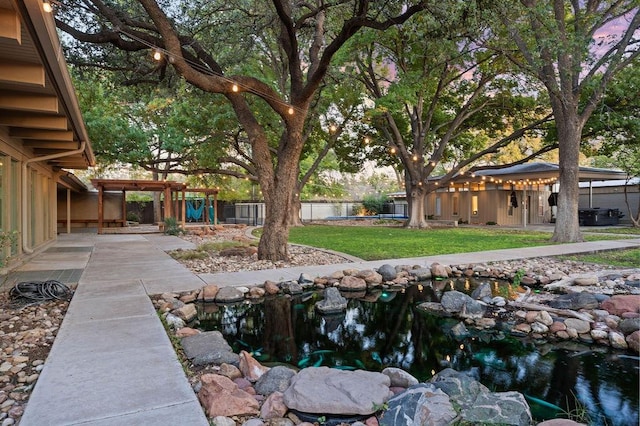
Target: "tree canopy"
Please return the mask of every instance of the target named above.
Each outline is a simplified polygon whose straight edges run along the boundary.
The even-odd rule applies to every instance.
[[[304,127],[315,99],[336,54],[350,38],[365,27],[382,31],[405,22],[426,7],[424,2],[391,1],[382,3],[359,0],[331,3],[293,3],[283,0],[267,2],[246,0],[216,1],[186,0],[178,2],[160,3],[154,0],[141,0],[125,3],[97,0],[68,1],[57,19],[57,26],[79,42],[74,57],[108,68],[112,55],[117,55],[130,65],[124,70],[128,81],[139,81],[152,78],[171,78],[173,71],[191,85],[206,92],[221,95],[231,107],[251,146],[250,154],[265,202],[266,216],[263,235],[258,248],[260,258],[278,260],[288,258],[287,242],[290,219],[299,173],[299,163],[304,144]],[[152,51],[157,54],[158,63],[149,64]],[[268,105],[268,109],[254,107],[256,103]],[[272,131],[278,138],[270,138]]]

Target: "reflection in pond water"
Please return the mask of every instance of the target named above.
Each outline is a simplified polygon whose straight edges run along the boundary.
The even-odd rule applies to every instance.
[[[559,412],[576,414],[585,408],[593,425],[637,425],[639,409],[638,358],[622,352],[611,352],[602,347],[592,348],[574,343],[546,344],[535,345],[521,341],[500,330],[470,331],[471,335],[457,340],[450,331],[460,321],[427,314],[416,306],[423,302],[439,300],[440,293],[429,282],[409,287],[401,292],[380,291],[365,293],[343,293],[349,300],[347,311],[336,315],[320,315],[313,306],[322,298],[322,292],[309,292],[301,295],[272,297],[256,304],[247,302],[231,305],[200,305],[200,328],[207,330],[220,330],[236,351],[247,350],[263,363],[280,362],[294,365],[301,368],[321,365],[344,369],[363,369],[379,371],[388,366],[395,366],[408,371],[421,381],[427,380],[436,372],[446,367],[469,373],[490,389],[496,391],[516,390],[526,395],[536,419],[553,417]],[[468,281],[464,282],[446,284],[446,290],[453,288],[469,291]],[[436,288],[444,289],[445,283],[434,283]]]

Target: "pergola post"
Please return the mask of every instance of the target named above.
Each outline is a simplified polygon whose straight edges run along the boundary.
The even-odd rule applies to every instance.
[[[209,217],[209,212],[212,205],[212,203],[209,197],[209,193],[205,193],[205,223],[207,226],[210,222]]]
[[[71,189],[67,187],[66,213],[67,221],[66,219],[66,224],[67,234],[71,234]]]
[[[217,191],[213,193],[214,197],[214,211],[213,220],[213,224],[216,225],[218,224],[217,219],[217,213],[218,209],[217,204]]]
[[[183,184],[181,189],[182,195],[182,210],[181,214],[182,218],[182,225],[183,229],[186,229],[186,194],[185,190],[186,186]]]
[[[170,184],[166,183],[165,182],[164,193],[164,215],[163,220],[167,218],[172,216],[172,205],[171,207],[172,201],[171,192],[170,188]]]
[[[103,225],[104,207],[103,200],[104,192],[104,188],[101,184],[98,189],[98,228],[97,232],[98,234],[102,234]]]
[[[126,191],[124,188],[122,191],[122,220],[123,218],[122,226],[124,227],[126,223]]]

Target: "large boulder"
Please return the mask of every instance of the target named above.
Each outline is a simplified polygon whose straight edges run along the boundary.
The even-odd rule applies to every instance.
[[[578,292],[574,293],[570,293],[561,295],[550,301],[549,300],[549,305],[554,308],[561,309],[579,310],[582,309],[593,309],[597,308],[599,304],[598,301],[594,295],[588,292]]]
[[[395,396],[388,401],[388,408],[381,417],[379,422],[380,426],[420,426],[424,425],[437,426],[445,426],[450,424],[456,418],[457,414],[449,398],[443,391],[428,383],[420,383]]]
[[[234,287],[221,287],[215,297],[215,303],[232,303],[244,300],[244,294],[238,289]]]
[[[640,295],[615,295],[610,298],[602,302],[601,308],[607,310],[611,314],[620,316],[625,313],[628,312],[636,313],[640,312]]]
[[[283,400],[283,396],[282,392],[276,391],[268,396],[264,402],[260,410],[260,418],[267,420],[272,419],[283,418],[288,410],[288,408],[285,404]]]
[[[355,276],[364,279],[367,284],[372,287],[376,287],[383,283],[383,276],[379,273],[371,269],[360,270]]]
[[[254,415],[258,414],[259,405],[256,399],[250,394],[238,388],[236,384],[228,378],[217,374],[205,374],[201,376],[202,386],[198,393],[198,398],[206,413],[207,417],[246,415]]]
[[[298,282],[294,280],[289,280],[291,281],[287,281],[279,283],[280,288],[282,289],[285,294],[295,295],[304,293],[303,292],[303,286]]]
[[[284,402],[287,407],[306,413],[349,415],[368,415],[373,413],[389,399],[391,395],[389,388],[390,382],[389,377],[380,373],[361,370],[347,371],[322,367],[310,367],[302,370],[292,378],[289,388],[284,392]]]
[[[270,368],[262,365],[249,353],[245,351],[241,351],[239,355],[239,369],[242,373],[245,378],[251,382],[255,382],[261,378]]]
[[[390,379],[390,387],[400,387],[407,388],[416,385],[420,382],[416,378],[407,372],[399,368],[393,367],[387,367],[380,373],[387,375]]]
[[[442,296],[441,301],[442,306],[447,312],[456,314],[463,318],[482,318],[486,310],[485,306],[464,293],[453,290],[445,292]]]
[[[340,312],[344,311],[347,307],[347,299],[342,296],[337,288],[333,287],[329,287],[324,290],[324,299],[317,302],[315,306],[317,310],[321,313],[328,314]]]
[[[408,271],[410,276],[414,276],[417,281],[426,281],[431,280],[432,276],[431,272],[431,268],[426,268],[422,267],[420,268],[412,269]]]
[[[619,330],[625,335],[628,335],[640,329],[640,318],[625,318],[627,319],[622,319],[618,325]]]
[[[433,385],[448,395],[452,403],[460,409],[459,415],[463,424],[496,424],[525,426],[533,423],[530,409],[523,395],[517,392],[504,392],[500,393],[490,392],[488,388],[466,374],[448,368],[438,373],[431,381]]]
[[[636,331],[628,335],[625,339],[627,343],[629,348],[638,353],[640,352],[640,331]]]
[[[479,394],[490,392],[488,388],[466,374],[462,373],[450,368],[446,368],[435,375],[430,382],[436,387],[440,389],[446,394],[460,407],[464,409],[473,407]]]
[[[522,426],[529,426],[532,422],[532,417],[529,406],[522,394],[518,392],[483,392],[478,395],[473,407],[468,407],[460,411],[462,423],[477,424],[492,424]]]
[[[238,355],[234,353],[232,349],[219,331],[210,331],[184,337],[181,342],[186,357],[196,366],[211,364],[219,365],[223,363],[238,365],[239,361]]]
[[[276,391],[283,392],[289,387],[291,378],[297,373],[290,368],[283,366],[274,366],[259,378],[255,385],[255,389],[258,394],[264,395],[268,395]]]
[[[339,283],[338,288],[343,291],[349,291],[353,292],[366,291],[367,287],[367,284],[365,280],[361,278],[355,276],[347,275],[342,278]]]
[[[393,266],[389,264],[382,264],[377,270],[377,272],[381,275],[383,280],[386,281],[393,281],[397,276],[397,272],[394,266]]]

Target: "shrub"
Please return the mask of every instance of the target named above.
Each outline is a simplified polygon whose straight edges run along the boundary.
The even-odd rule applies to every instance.
[[[389,198],[385,195],[368,195],[363,197],[362,203],[366,210],[372,213],[373,215],[382,213],[384,208],[385,203],[389,202]]]
[[[127,212],[126,219],[127,221],[134,222],[139,222],[140,220],[138,214],[134,212]]]
[[[180,228],[176,218],[172,217],[168,217],[164,219],[164,226],[165,224],[164,234],[169,235],[178,235],[183,232],[181,228]]]

